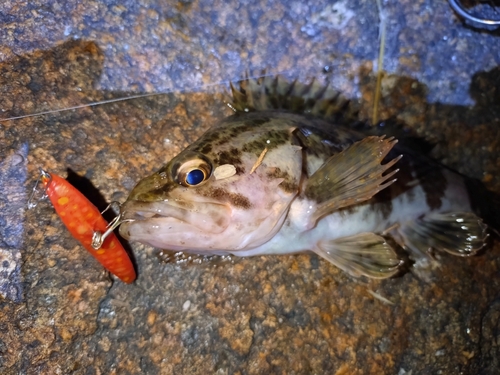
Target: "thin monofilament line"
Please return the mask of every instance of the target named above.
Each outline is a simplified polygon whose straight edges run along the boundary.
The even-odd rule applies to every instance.
[[[141,94],[118,98],[105,100],[97,102],[73,106],[64,108],[38,112],[35,113],[5,118],[1,118],[0,122],[40,116],[74,110],[119,102],[135,99],[143,98],[168,94],[174,92],[174,89],[170,89],[162,92]],[[226,85],[233,81],[229,80],[225,80],[214,83],[195,86],[190,90],[195,90],[205,88]],[[281,71],[281,72],[251,76],[246,76],[247,79],[254,79],[290,73],[287,71]],[[185,92],[184,90],[179,92]]]
[[[381,0],[376,0],[379,13],[379,17],[380,21],[379,26],[379,50],[377,72],[377,80],[375,90],[374,104],[373,109],[372,120],[372,124],[378,123],[378,116],[379,104],[381,92],[381,84],[383,72],[383,65],[385,48],[386,30],[386,15],[384,12],[382,5]]]
[[[50,114],[57,113],[85,108],[91,107],[99,105],[107,104],[134,99],[166,94],[171,92],[167,92],[143,94],[127,97],[118,98],[112,99],[91,103],[85,104],[69,107],[64,108],[45,111],[24,115],[5,118],[0,119],[0,121],[5,121],[21,119],[25,118],[34,117]]]

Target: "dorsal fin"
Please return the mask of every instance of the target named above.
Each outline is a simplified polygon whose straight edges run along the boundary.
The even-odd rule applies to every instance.
[[[283,110],[295,113],[312,115],[322,118],[335,120],[340,118],[352,122],[357,120],[357,111],[352,102],[347,99],[336,90],[328,86],[324,86],[314,79],[308,84],[304,84],[296,80],[291,83],[282,76],[264,76],[256,79],[247,77],[236,86],[231,83],[232,101],[229,105],[237,112],[243,112],[273,110]]]

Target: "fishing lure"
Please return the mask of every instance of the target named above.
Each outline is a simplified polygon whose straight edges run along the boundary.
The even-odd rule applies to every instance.
[[[50,174],[42,170],[41,181],[49,198],[62,221],[70,232],[87,250],[93,256],[110,272],[126,283],[132,283],[136,277],[134,267],[127,253],[115,235],[112,231],[120,221],[116,219],[109,225],[95,206],[80,192],[67,181],[56,174]]]

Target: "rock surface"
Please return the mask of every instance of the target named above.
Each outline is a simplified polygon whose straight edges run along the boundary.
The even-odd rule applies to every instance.
[[[126,285],[110,277],[68,234],[47,200],[30,209],[25,208],[40,167],[64,175],[102,210],[110,200],[123,200],[137,181],[167,161],[231,111],[224,107],[222,87],[206,85],[241,77],[245,71],[283,72],[304,79],[315,75],[360,102],[360,119],[370,119],[375,89],[374,64],[378,55],[379,17],[375,1],[298,2],[119,1],[22,2],[5,0],[0,5],[3,32],[0,36],[0,107],[2,119],[147,92],[173,91],[164,95],[0,122],[0,296],[0,373],[5,374],[428,374],[497,374],[500,369],[500,247],[497,239],[479,255],[466,260],[443,255],[440,266],[424,279],[411,271],[388,281],[354,280],[312,254],[245,258],[173,258],[165,264],[155,249],[130,243],[139,275],[135,284]],[[445,2],[402,1],[385,4],[388,23],[380,118],[396,117],[435,146],[432,154],[452,168],[483,181],[490,189],[500,194],[499,156],[500,88],[500,41],[497,34],[465,27]]]

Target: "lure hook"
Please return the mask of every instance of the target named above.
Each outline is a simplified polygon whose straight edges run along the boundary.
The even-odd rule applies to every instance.
[[[37,180],[36,181],[29,198],[27,204],[28,209],[32,209],[36,207],[39,200],[47,197],[46,190],[46,188],[43,189],[43,195],[39,198],[41,199],[36,199],[37,202],[35,202],[35,196],[38,192],[38,186],[42,180],[48,181],[46,186],[48,186],[52,180],[52,176],[50,174],[40,167],[39,170],[40,170],[40,174]]]
[[[131,219],[122,219],[123,215],[121,211],[121,202],[113,201],[101,212],[101,216],[103,214],[111,208],[114,207],[118,209],[119,213],[112,221],[108,224],[104,233],[100,231],[94,231],[92,239],[91,245],[95,250],[99,250],[107,237],[120,225],[125,222],[134,221]]]

